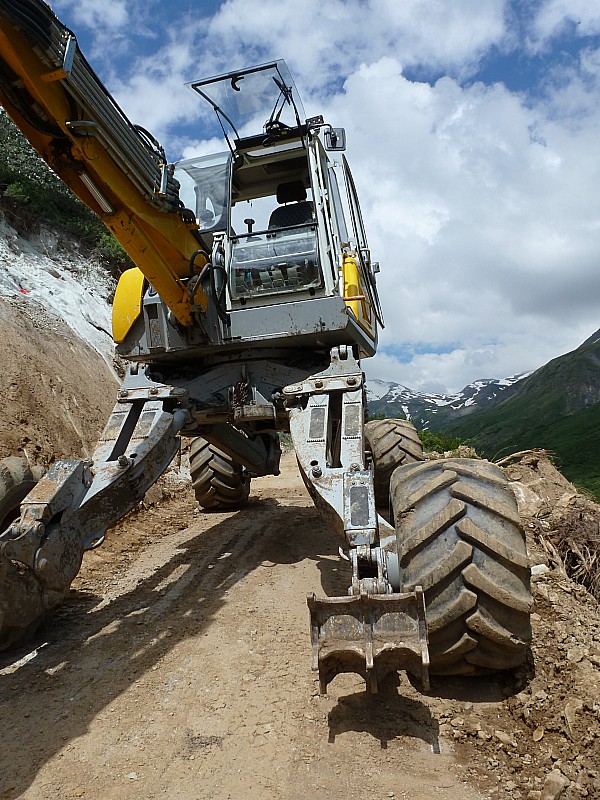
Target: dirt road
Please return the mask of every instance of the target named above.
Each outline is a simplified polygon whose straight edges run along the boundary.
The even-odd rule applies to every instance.
[[[483,796],[463,782],[450,740],[439,735],[439,718],[404,677],[400,686],[388,685],[378,697],[366,695],[358,677],[338,676],[325,699],[318,696],[318,684],[311,670],[306,591],[344,593],[349,582],[337,555],[338,542],[325,528],[307,495],[290,456],[286,457],[282,476],[254,481],[252,503],[240,513],[208,514],[196,512],[190,492],[130,517],[116,532],[106,549],[91,553],[70,601],[56,616],[35,649],[1,662],[3,745],[0,754],[0,797],[118,799],[122,798],[303,799],[462,798],[472,800]]]

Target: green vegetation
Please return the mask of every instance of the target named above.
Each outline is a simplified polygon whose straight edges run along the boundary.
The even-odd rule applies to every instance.
[[[458,437],[445,431],[437,431],[423,430],[418,432],[420,438],[423,444],[425,452],[437,452],[442,453],[457,450],[464,442]]]
[[[65,231],[77,239],[89,253],[97,256],[107,263],[109,267],[119,270],[131,265],[129,258],[121,246],[95,214],[75,197],[37,154],[4,112],[0,112],[0,207],[6,214],[10,222],[19,232],[24,233],[39,229],[40,223]]]
[[[479,453],[492,460],[523,449],[544,448],[554,453],[557,465],[567,478],[580,487],[590,491],[600,501],[600,401],[600,344],[593,344],[551,361],[527,379],[519,392],[498,405],[462,418],[450,424],[451,431],[475,447]]]
[[[426,450],[444,452],[457,449],[460,444],[470,445],[483,457],[493,461],[522,450],[542,448],[552,452],[557,466],[565,476],[580,488],[589,491],[600,502],[600,342],[596,334],[576,350],[554,359],[531,375],[515,384],[507,398],[465,415],[440,419],[439,413],[428,417],[428,409],[418,410],[419,419],[430,428],[419,433]],[[385,413],[369,415],[372,419],[396,416],[397,411],[393,403],[369,404],[379,411],[383,404]],[[430,430],[440,423],[444,431]]]

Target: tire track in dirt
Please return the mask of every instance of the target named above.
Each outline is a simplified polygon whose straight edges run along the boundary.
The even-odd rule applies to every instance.
[[[439,736],[439,724],[428,702],[403,677],[399,687],[391,681],[376,698],[365,694],[359,676],[338,676],[324,699],[318,695],[318,681],[310,669],[310,643],[305,592],[345,593],[350,579],[337,555],[338,542],[315,511],[288,456],[282,476],[254,481],[252,503],[237,514],[196,514],[188,495],[141,514],[120,526],[119,553],[126,553],[127,537],[152,539],[120,571],[112,572],[109,556],[91,553],[99,571],[85,570],[70,603],[56,617],[34,655],[22,653],[20,662],[4,662],[0,674],[4,688],[0,714],[11,730],[0,754],[0,797],[38,799],[78,797],[102,800],[167,797],[258,800],[266,797],[284,800],[362,798],[480,798],[478,791],[463,784],[456,770],[451,742]]]

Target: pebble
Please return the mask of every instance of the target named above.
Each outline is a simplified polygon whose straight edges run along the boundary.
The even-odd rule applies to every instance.
[[[583,702],[577,698],[566,703],[564,714],[568,733],[572,741],[575,737],[575,732],[574,728],[577,712],[583,708]]]
[[[543,738],[545,730],[543,726],[538,726],[534,731],[532,737],[534,742],[538,742]]]
[[[494,736],[503,744],[507,746],[516,747],[516,742],[506,733],[499,730],[494,731]]]
[[[531,567],[531,572],[532,576],[539,576],[544,575],[551,571],[547,565],[543,564],[539,564]]]
[[[535,586],[535,592],[543,598],[549,601],[550,597],[549,596],[549,591],[547,586],[538,583]]]
[[[541,792],[540,800],[556,800],[562,792],[570,783],[568,779],[563,775],[561,771],[557,769],[554,769],[546,776],[543,788]]]
[[[583,649],[579,647],[572,647],[567,652],[567,658],[570,662],[574,663],[578,663],[582,661],[585,655]]]

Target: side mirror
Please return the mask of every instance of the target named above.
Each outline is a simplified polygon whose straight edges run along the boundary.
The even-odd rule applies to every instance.
[[[344,151],[346,148],[346,137],[344,128],[331,128],[324,133],[325,149],[329,151]]]

